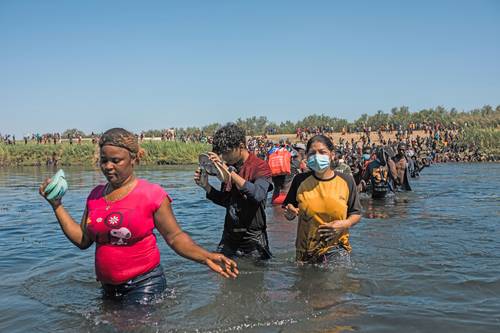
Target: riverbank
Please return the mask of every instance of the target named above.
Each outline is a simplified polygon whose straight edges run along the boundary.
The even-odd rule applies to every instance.
[[[37,144],[33,142],[29,142],[25,145],[22,141],[15,145],[0,144],[0,167],[19,166],[30,166],[51,165],[56,164],[62,166],[95,166],[98,160],[98,146],[88,141],[84,141],[80,144],[65,142],[55,144]],[[146,141],[141,143],[141,147],[145,149],[146,153],[145,157],[141,160],[141,164],[148,165],[173,165],[198,164],[198,155],[211,149],[211,145],[199,143],[190,143],[163,141]]]
[[[480,155],[490,157],[488,160],[500,161],[500,128],[485,128],[469,127],[460,132],[456,143],[460,146],[464,146],[464,154],[468,154],[473,152],[478,149]],[[335,144],[339,143],[341,139],[345,142],[361,142],[362,138],[365,134],[360,132],[350,133],[333,132],[327,134]],[[388,132],[383,131],[380,139],[377,132],[371,132],[370,136],[371,142],[377,145],[382,144],[382,141],[388,142],[390,140],[393,142],[398,141],[396,131]],[[292,143],[299,142],[296,134],[277,134],[275,135],[267,135],[267,139],[277,143],[282,139],[285,139]],[[410,139],[427,138],[429,134],[422,130],[415,130],[410,135]],[[438,151],[446,150],[442,137],[437,146]]]
[[[0,167],[19,166],[37,166],[57,163],[62,166],[95,166],[98,159],[98,147],[89,140],[83,140],[81,144],[75,143],[71,144],[64,140],[60,143],[56,144],[40,144],[30,141],[26,144],[19,140],[16,145],[0,143]],[[147,153],[141,162],[144,165],[181,165],[198,163],[198,154],[211,150],[211,145],[202,143],[192,142],[187,143],[176,141],[162,141],[158,138],[145,138],[141,144]],[[495,157],[494,160],[500,160],[500,131],[496,129],[486,129],[472,128],[464,131],[461,135],[460,144],[473,145],[478,148],[482,154]],[[346,141],[359,141],[363,133],[347,133],[343,134],[338,132],[328,134],[336,144],[341,138]],[[295,134],[286,134],[284,135],[268,135],[267,139],[277,142],[283,137],[293,143],[299,141]],[[396,132],[382,132],[383,140],[396,140]],[[423,131],[414,131],[410,137],[414,138],[427,136]],[[377,133],[371,132],[372,143],[380,144],[379,137]]]

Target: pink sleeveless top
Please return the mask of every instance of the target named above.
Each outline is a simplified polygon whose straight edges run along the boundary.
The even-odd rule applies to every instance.
[[[171,202],[171,198],[159,185],[150,183],[142,179],[138,179],[136,186],[124,197],[116,201],[108,203],[104,200],[103,195],[105,185],[99,185],[92,190],[87,199],[88,216],[87,223],[87,235],[96,242],[95,267],[97,278],[101,282],[111,284],[121,284],[156,267],[160,262],[160,255],[153,230],[155,226],[154,221],[154,214],[166,198]]]

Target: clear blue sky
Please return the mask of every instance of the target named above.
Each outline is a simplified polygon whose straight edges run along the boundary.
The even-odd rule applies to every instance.
[[[171,127],[199,126],[214,122],[225,122],[247,117],[265,115],[272,121],[297,120],[313,113],[323,113],[352,120],[364,113],[372,114],[379,110],[389,111],[392,106],[408,105],[412,111],[439,105],[467,110],[487,104],[500,105],[500,1],[237,1],[45,1],[1,0],[0,8],[0,133],[15,133],[60,131],[75,127],[88,132],[120,126],[136,131]]]

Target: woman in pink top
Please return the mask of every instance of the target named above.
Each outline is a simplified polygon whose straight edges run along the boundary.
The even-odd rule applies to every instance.
[[[105,296],[128,302],[138,302],[149,301],[166,288],[165,278],[160,265],[160,255],[153,229],[156,228],[171,248],[181,256],[207,265],[211,269],[225,277],[235,278],[238,273],[236,263],[221,254],[209,252],[199,246],[185,233],[179,227],[171,207],[172,199],[160,186],[135,177],[134,168],[143,154],[134,134],[120,128],[113,128],[104,133],[99,141],[101,170],[108,181],[106,185],[99,185],[92,190],[87,199],[81,224],[76,223],[63,206],[60,200],[48,200],[54,211],[63,232],[72,243],[81,249],[86,249],[96,242],[95,265],[97,279],[102,283]],[[47,179],[40,187],[39,192],[45,198],[44,190],[51,179]]]

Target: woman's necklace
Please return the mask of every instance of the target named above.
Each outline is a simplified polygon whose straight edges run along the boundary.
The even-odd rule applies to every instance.
[[[136,181],[134,180],[122,188],[118,188],[124,192],[111,200],[107,200],[106,196],[112,193],[108,193],[110,183],[107,183],[104,190],[104,194],[103,198],[106,204],[105,210],[109,210],[112,204],[126,196],[130,192],[129,189]]]

